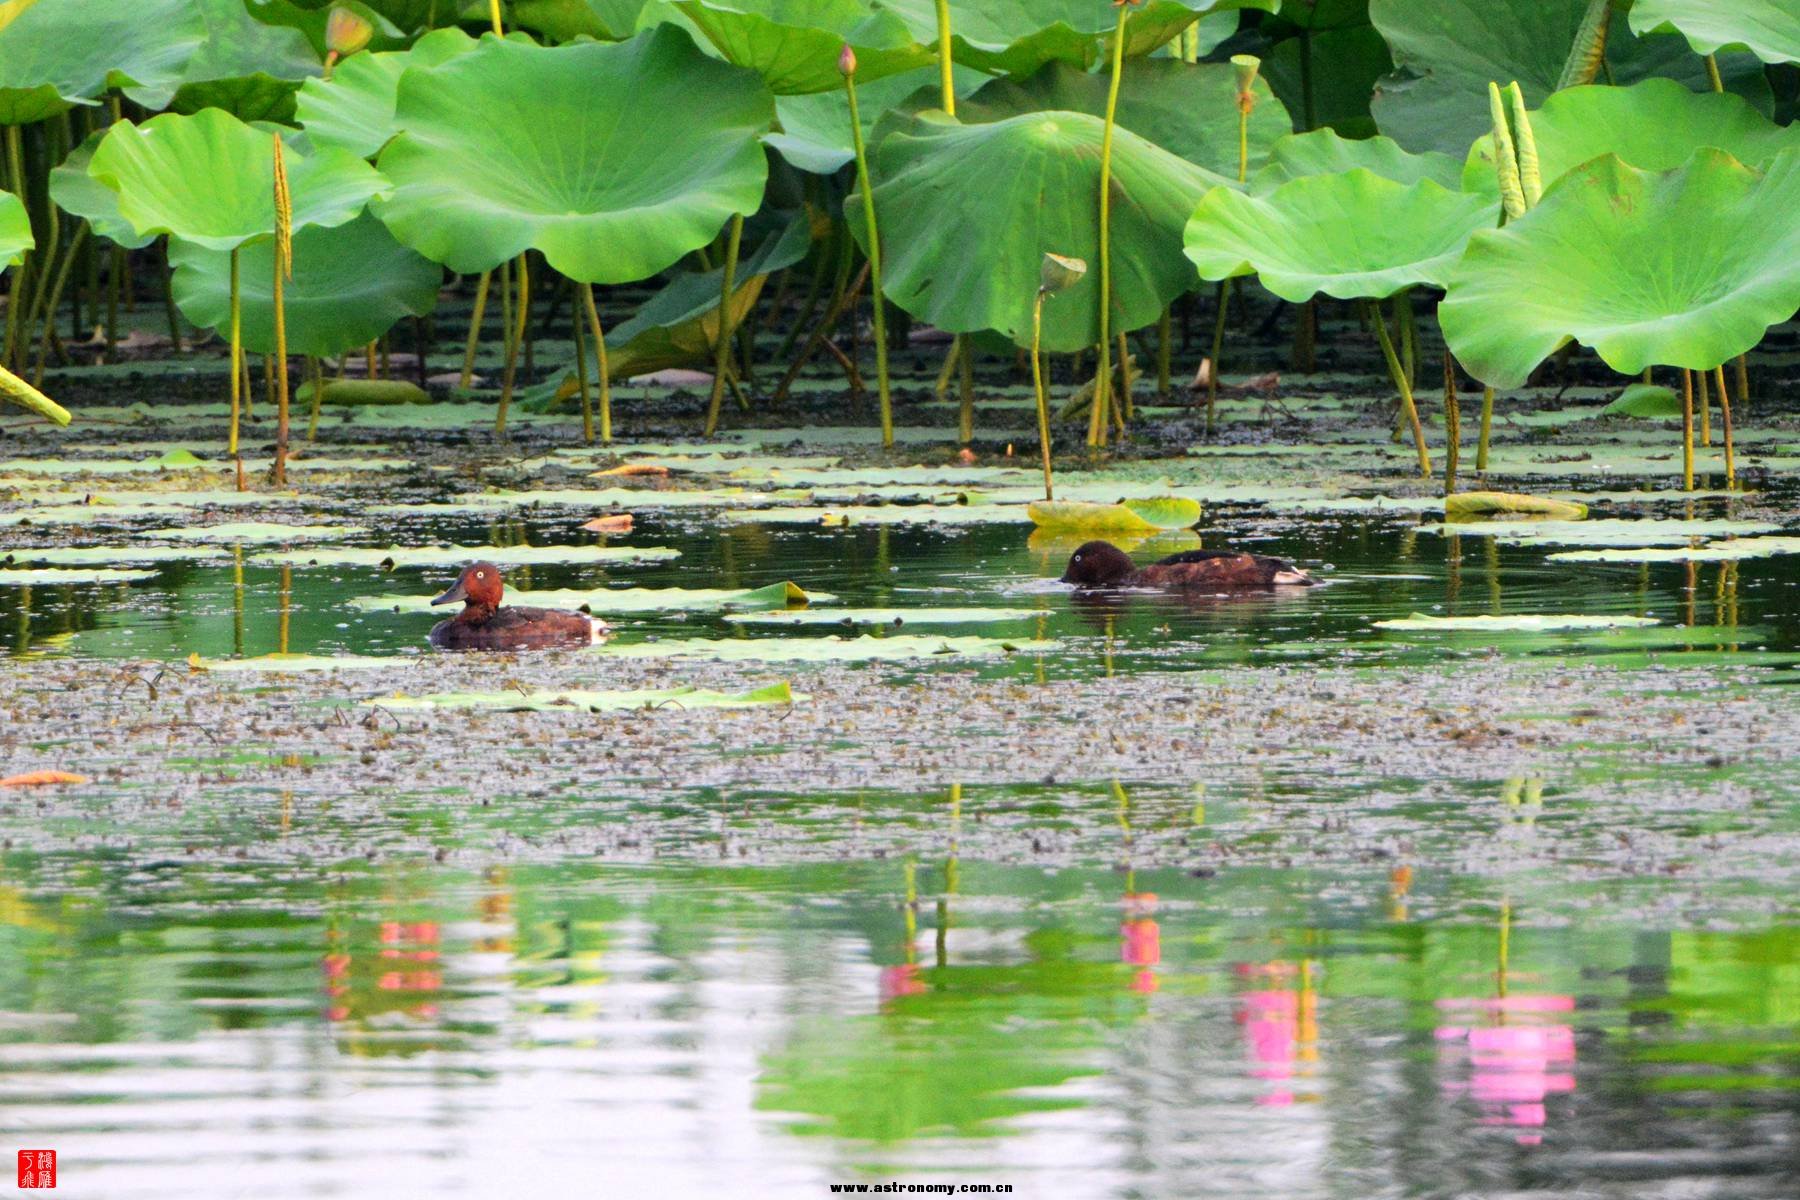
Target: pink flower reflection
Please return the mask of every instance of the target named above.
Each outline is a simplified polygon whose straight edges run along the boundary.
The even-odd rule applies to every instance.
[[[919,976],[920,969],[917,963],[905,963],[882,967],[879,972],[878,987],[880,1000],[884,1004],[903,997],[921,994],[928,990],[928,985]]]
[[[1282,961],[1268,964],[1238,964],[1235,969],[1240,978],[1260,977],[1280,981],[1298,976],[1299,989],[1274,988],[1251,991],[1241,996],[1237,1020],[1243,1028],[1250,1066],[1249,1074],[1254,1078],[1283,1083],[1298,1076],[1310,1076],[1318,1058],[1316,997],[1310,971]],[[1256,1103],[1263,1106],[1289,1106],[1303,1097],[1282,1085],[1257,1098]]]
[[[1132,991],[1147,995],[1156,991],[1161,984],[1153,968],[1161,963],[1160,926],[1152,915],[1156,910],[1157,897],[1151,893],[1128,893],[1124,898],[1125,917],[1120,926],[1122,963],[1143,968],[1134,973],[1128,986]]]
[[[1447,1096],[1469,1095],[1481,1111],[1480,1124],[1520,1129],[1515,1139],[1522,1145],[1540,1145],[1548,1116],[1545,1101],[1550,1095],[1574,1092],[1575,1041],[1571,1026],[1557,1022],[1554,1017],[1574,1010],[1574,997],[1558,995],[1522,995],[1497,998],[1453,998],[1438,1001],[1440,1010],[1462,1013],[1480,1020],[1479,1024],[1439,1026],[1434,1033],[1440,1045],[1440,1060],[1454,1071],[1467,1059],[1468,1079],[1447,1078],[1442,1087]]]

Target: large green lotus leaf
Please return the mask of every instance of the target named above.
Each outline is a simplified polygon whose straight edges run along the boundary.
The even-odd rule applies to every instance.
[[[163,114],[139,126],[128,120],[113,125],[92,155],[88,173],[119,195],[119,213],[140,235],[169,234],[217,250],[228,250],[275,230],[272,138],[219,109],[206,109],[192,115]],[[283,154],[292,198],[292,228],[340,225],[353,219],[386,183],[363,159],[331,146],[304,155],[290,145]]]
[[[677,712],[692,709],[730,709],[793,704],[809,698],[793,692],[789,683],[784,681],[742,693],[730,694],[688,686],[668,689],[503,691],[483,693],[439,693],[417,696],[398,694],[363,701],[362,705],[387,709],[489,708],[510,711],[576,711],[595,712],[641,710]]]
[[[1363,20],[1277,41],[1264,58],[1262,71],[1275,93],[1295,116],[1298,128],[1330,128],[1349,138],[1374,136],[1378,130],[1369,109],[1376,83],[1394,69],[1387,44],[1367,20],[1366,0],[1358,0]]]
[[[88,170],[93,154],[104,135],[104,131],[96,131],[70,153],[63,163],[49,173],[50,198],[63,210],[88,221],[94,233],[128,249],[142,248],[155,240],[156,235],[140,235],[120,213],[118,193],[93,177]]]
[[[1301,134],[1290,134],[1273,144],[1266,164],[1251,181],[1250,190],[1257,195],[1266,194],[1289,180],[1308,176],[1337,174],[1360,168],[1407,186],[1428,178],[1451,190],[1461,189],[1462,165],[1454,157],[1436,152],[1411,153],[1389,138],[1379,136],[1363,139],[1346,139],[1328,127]]]
[[[1740,97],[1729,93],[1694,92],[1672,79],[1647,79],[1629,87],[1585,86],[1554,93],[1530,118],[1539,154],[1541,178],[1546,186],[1575,167],[1609,152],[1635,167],[1660,171],[1680,166],[1701,146],[1722,148],[1747,165],[1763,170],[1782,149],[1800,146],[1800,126],[1777,126]],[[1463,169],[1462,185],[1466,190],[1498,194],[1490,134],[1474,143]]]
[[[1230,178],[1236,178],[1239,162],[1237,90],[1233,67],[1222,63],[1191,64],[1175,59],[1149,59],[1131,64],[1121,78],[1116,115],[1117,125],[1188,161]],[[967,124],[990,122],[1030,113],[1061,109],[1104,117],[1110,84],[1108,74],[1087,72],[1064,62],[1052,62],[1026,79],[995,79],[958,105],[957,118]],[[1259,77],[1252,89],[1258,99],[1248,126],[1248,158],[1251,170],[1261,167],[1275,142],[1293,128],[1288,113]]]
[[[1372,107],[1381,131],[1413,150],[1436,149],[1462,157],[1473,140],[1492,128],[1487,89],[1489,82],[1519,82],[1529,102],[1537,102],[1554,91],[1590,0],[1370,0],[1370,16],[1391,47],[1397,71],[1379,84]],[[1633,37],[1622,14],[1614,12],[1605,62],[1612,83],[1631,83],[1651,76],[1668,75],[1703,91],[1709,86],[1702,61],[1677,36]],[[1769,96],[1760,63],[1745,53],[1720,59],[1727,86],[1766,103]]]
[[[1746,48],[1765,63],[1800,62],[1800,7],[1791,0],[1637,0],[1629,15],[1631,28],[1639,33],[1673,30],[1684,36],[1697,54],[1708,55],[1725,48]]]
[[[288,121],[294,115],[294,94],[303,79],[320,74],[321,64],[308,38],[299,30],[266,24],[251,17],[241,0],[193,0],[208,28],[205,42],[188,61],[170,106],[177,112],[192,113],[207,107],[223,108],[244,120]]]
[[[794,168],[814,174],[832,174],[854,160],[847,96],[842,90],[776,98],[778,131],[765,135],[764,142],[778,151]],[[939,69],[934,65],[884,77],[869,83],[858,82],[859,113],[866,141],[873,146],[876,125],[882,117],[918,92],[936,97],[940,82]],[[959,65],[953,65],[953,76],[958,98],[966,97],[989,80],[988,76]]]
[[[24,253],[35,247],[35,241],[27,209],[18,196],[10,192],[0,192],[0,267],[10,266],[17,263]]]
[[[296,101],[296,116],[315,145],[337,146],[367,158],[376,154],[396,133],[395,108],[400,77],[409,68],[427,69],[474,50],[479,42],[458,28],[429,32],[406,51],[359,53],[339,63],[330,80],[314,78],[303,83]]]
[[[1088,69],[1108,56],[1119,13],[1112,0],[950,0],[953,54],[957,61],[991,73],[1029,75],[1051,61],[1063,61]],[[1239,9],[1275,10],[1277,0],[1151,0],[1133,11],[1127,26],[1126,55],[1139,56],[1161,47],[1201,16],[1212,12]],[[883,7],[903,16],[921,43],[937,44],[936,0],[880,0]]]
[[[1537,364],[1571,338],[1591,347],[1615,370],[1633,375],[1654,364],[1708,370],[1756,346],[1770,326],[1788,320],[1800,305],[1800,169],[1800,150],[1782,153],[1761,176],[1718,149],[1701,149],[1682,168],[1662,173],[1640,171],[1609,154],[1566,174],[1523,219],[1476,235],[1452,275],[1438,316],[1449,347],[1471,374],[1497,388],[1521,387]]]
[[[329,358],[382,336],[404,316],[423,316],[434,309],[443,277],[442,267],[398,243],[379,220],[366,213],[341,227],[305,227],[293,237],[293,277],[283,285],[288,352]],[[230,254],[177,240],[170,247],[174,297],[179,308],[196,326],[227,331],[229,324]],[[258,239],[239,250],[242,341],[248,351],[273,354],[273,239]]]
[[[163,107],[189,58],[204,41],[207,30],[192,0],[12,0],[0,7],[0,124],[26,124],[55,115],[74,103],[88,102],[115,86],[149,109]]]
[[[711,240],[731,215],[757,211],[767,178],[767,157],[758,139],[773,120],[773,99],[753,73],[708,58],[679,30],[665,24],[622,44],[586,43],[544,49],[486,36],[476,50],[429,70],[408,69],[400,81],[396,113],[401,131],[381,153],[380,166],[394,181],[395,193],[376,210],[403,243],[463,274],[486,271],[532,247],[542,251],[552,267],[575,280],[606,284],[636,281],[655,274]]]
[[[967,126],[937,114],[898,119],[877,152],[874,198],[883,219],[885,294],[906,311],[952,333],[998,330],[1019,345],[1030,345],[1033,304],[1046,251],[1098,263],[1099,158],[1104,122],[1087,114],[1054,111]],[[1111,251],[1115,331],[1129,331],[1155,322],[1166,305],[1190,287],[1193,278],[1180,261],[1181,228],[1202,193],[1225,180],[1121,129],[1113,145]],[[1044,304],[1043,348],[1067,353],[1092,344],[1098,335],[1098,269],[1090,269],[1081,281]],[[858,239],[865,237],[860,219],[849,224]]]
[[[933,61],[933,52],[914,38],[905,21],[871,0],[674,0],[674,5],[712,43],[726,60],[757,72],[772,91],[783,96],[842,90],[845,82],[837,67],[839,52],[848,44],[856,56],[858,83],[917,68]]]
[[[1342,174],[1299,177],[1262,197],[1217,188],[1203,199],[1186,229],[1186,252],[1204,279],[1214,280],[1255,272],[1265,288],[1292,302],[1302,302],[1321,292],[1338,299],[1384,298],[1412,285],[1443,285],[1470,237],[1478,229],[1491,228],[1498,219],[1498,205],[1482,197],[1448,190],[1428,178],[1408,186],[1358,167]]]
[[[604,41],[619,41],[630,37],[639,28],[639,18],[651,0],[514,0],[505,11],[511,25],[540,33],[552,41],[569,41],[581,35]]]

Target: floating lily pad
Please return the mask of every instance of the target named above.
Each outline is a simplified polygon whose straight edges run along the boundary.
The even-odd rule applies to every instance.
[[[299,525],[271,522],[247,521],[204,526],[188,526],[140,531],[140,536],[179,541],[233,543],[280,543],[318,539],[334,539],[367,533],[366,527],[347,525]]]
[[[1601,416],[1622,416],[1643,419],[1663,419],[1680,418],[1683,414],[1682,400],[1672,389],[1666,386],[1639,382],[1627,386],[1618,397],[1601,410]]]
[[[863,636],[854,638],[782,638],[772,637],[732,640],[696,639],[606,645],[584,653],[610,657],[631,658],[779,662],[850,662],[927,659],[937,657],[990,657],[1016,652],[1036,652],[1054,648],[1054,641],[1014,641],[976,636],[952,637],[901,634],[888,637]]]
[[[1157,531],[1189,528],[1199,521],[1202,509],[1198,502],[1184,497],[1164,497],[1153,499],[1128,499],[1116,504],[1100,504],[1078,501],[1035,501],[1027,508],[1033,523],[1043,528],[1104,532],[1148,534]]]
[[[273,653],[254,657],[223,659],[205,658],[197,654],[190,655],[186,661],[191,669],[217,672],[285,673],[348,670],[375,670],[415,665],[420,661],[422,655],[315,655],[292,653]]]
[[[1373,622],[1376,628],[1404,631],[1479,633],[1545,632],[1563,630],[1581,630],[1653,626],[1659,624],[1657,619],[1625,615],[1553,615],[1543,614],[1498,616],[1488,615],[1444,617],[1415,613],[1407,618]]]
[[[189,561],[221,556],[225,551],[213,546],[112,545],[104,546],[28,548],[11,546],[0,552],[0,562],[21,562],[76,565],[178,561]]]
[[[1553,552],[1548,557],[1551,561],[1620,563],[1655,563],[1697,561],[1728,561],[1800,553],[1800,536],[1766,536],[1707,543],[1698,547],[1670,548],[1655,548],[1643,547]]]
[[[621,547],[582,545],[554,546],[488,546],[368,547],[321,547],[260,553],[252,557],[253,562],[310,566],[371,566],[384,568],[427,566],[458,566],[481,561],[491,562],[501,566],[536,564],[614,564],[663,562],[680,557],[680,550],[663,547]]]
[[[719,519],[732,524],[757,523],[815,525],[831,527],[865,525],[931,525],[1026,524],[1031,520],[1026,505],[985,504],[975,505],[943,504],[900,504],[873,506],[849,504],[842,506],[785,506],[725,511]]]
[[[691,687],[604,691],[574,689],[472,693],[439,693],[417,696],[398,694],[361,701],[364,706],[388,709],[449,709],[490,708],[508,711],[585,711],[592,712],[633,710],[678,711],[693,709],[743,708],[796,704],[809,698],[793,692],[789,683],[785,681],[735,695]]]
[[[830,593],[808,592],[790,581],[755,589],[621,588],[623,589],[508,591],[505,597],[506,604],[561,609],[584,609],[599,613],[778,609],[836,600]],[[397,595],[354,597],[349,603],[358,609],[442,613],[442,609],[431,606],[431,596]]]
[[[45,568],[41,569],[0,569],[0,586],[28,586],[70,584],[108,584],[138,581],[155,577],[155,572],[145,570],[113,569]]]
[[[1029,620],[1045,615],[1038,610],[1007,608],[948,607],[926,608],[816,608],[781,611],[730,613],[724,619],[730,622],[761,625],[869,625],[900,626],[995,623]]]
[[[1596,545],[1625,546],[1677,545],[1695,538],[1711,538],[1768,533],[1780,527],[1770,523],[1727,519],[1705,520],[1616,519],[1544,520],[1465,521],[1420,527],[1421,532],[1493,537],[1504,544],[1529,545]]]
[[[1496,513],[1526,514],[1571,521],[1584,519],[1588,507],[1576,502],[1515,493],[1480,491],[1451,494],[1443,499],[1443,508],[1447,517],[1454,518]]]

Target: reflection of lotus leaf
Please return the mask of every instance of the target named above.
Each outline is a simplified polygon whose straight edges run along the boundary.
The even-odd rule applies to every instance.
[[[1526,216],[1502,229],[1477,233],[1454,271],[1438,316],[1450,348],[1472,375],[1499,388],[1519,387],[1543,359],[1571,338],[1591,347],[1616,371],[1633,375],[1654,364],[1708,370],[1756,346],[1770,326],[1789,319],[1800,306],[1800,225],[1791,218],[1800,208],[1800,149],[1779,154],[1763,177],[1720,150],[1701,149],[1682,168],[1663,173],[1639,171],[1609,154],[1565,175]]]
[[[714,238],[730,216],[758,209],[768,173],[765,153],[757,139],[773,120],[773,99],[754,74],[705,57],[680,29],[664,24],[623,44],[582,43],[548,49],[484,35],[478,48],[431,69],[409,68],[401,77],[395,110],[400,132],[381,153],[380,164],[396,189],[376,210],[401,242],[463,274],[488,270],[532,247],[543,252],[551,267],[580,282],[629,283],[655,274]]]

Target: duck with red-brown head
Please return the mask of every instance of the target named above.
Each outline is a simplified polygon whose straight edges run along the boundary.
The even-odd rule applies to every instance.
[[[1060,581],[1084,590],[1131,589],[1220,594],[1292,586],[1313,586],[1319,581],[1287,560],[1231,550],[1195,550],[1171,555],[1141,568],[1121,549],[1105,541],[1089,541],[1075,550]]]
[[[520,606],[502,606],[503,582],[500,570],[493,563],[481,562],[468,566],[451,587],[431,602],[434,606],[462,602],[464,607],[456,616],[438,623],[430,633],[430,643],[443,650],[521,650],[593,645],[603,641],[609,627],[585,613]]]

